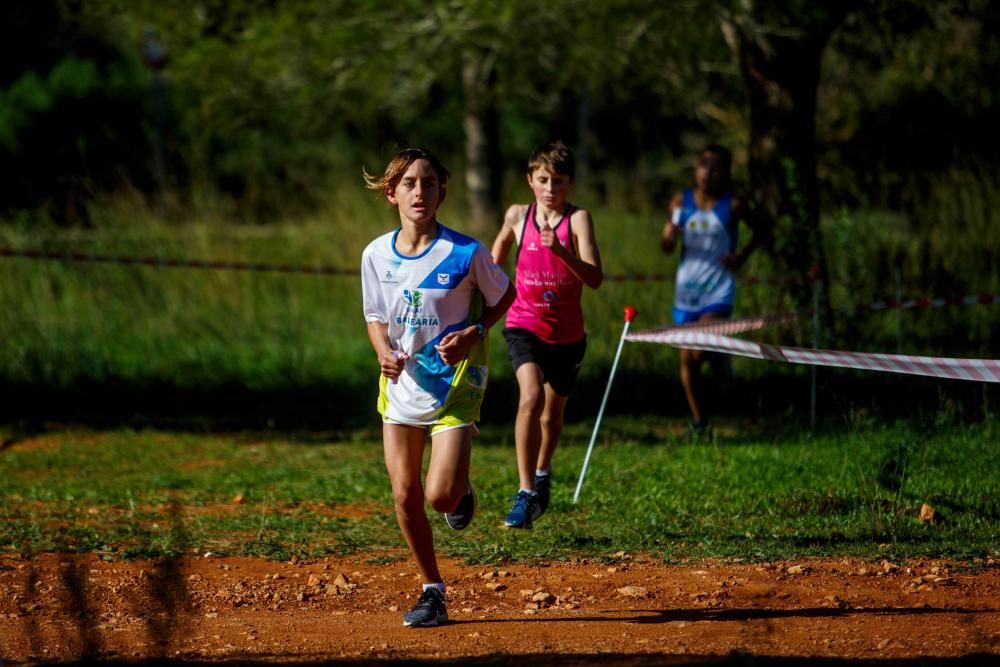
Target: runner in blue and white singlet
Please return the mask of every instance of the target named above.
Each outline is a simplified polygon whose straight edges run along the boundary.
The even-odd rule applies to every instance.
[[[733,194],[728,192],[719,197],[714,206],[708,210],[699,209],[695,200],[694,191],[689,189],[684,191],[682,205],[673,211],[671,222],[682,229],[682,253],[676,276],[673,320],[677,325],[696,321],[708,312],[727,317],[732,312],[735,294],[735,282],[733,274],[724,264],[724,258],[735,252],[737,243],[737,227],[732,215]]]
[[[438,235],[430,247],[419,256],[407,257],[396,252],[395,243],[399,229],[376,238],[364,251],[362,258],[362,282],[364,313],[367,322],[382,322],[388,324],[388,336],[392,349],[410,356],[398,381],[389,382],[382,375],[378,408],[385,420],[410,425],[429,425],[438,423],[443,414],[456,419],[454,424],[439,424],[444,427],[477,421],[488,374],[487,340],[477,343],[462,362],[453,366],[443,361],[434,346],[448,333],[466,328],[477,320],[482,310],[482,300],[492,307],[504,296],[510,280],[480,242],[438,224]]]
[[[676,276],[673,322],[680,324],[727,318],[732,314],[735,295],[734,271],[738,270],[762,240],[760,221],[743,200],[733,195],[731,182],[732,154],[724,147],[713,144],[701,151],[694,165],[694,187],[675,194],[670,203],[671,216],[663,230],[660,247],[669,255],[680,241],[682,252]],[[722,358],[702,351],[682,348],[680,352],[680,377],[692,415],[691,434],[698,437],[705,433],[708,423],[707,412],[703,409],[700,387],[702,362],[709,361],[718,364]],[[746,224],[753,235],[743,249],[737,250],[737,228],[740,223]]]

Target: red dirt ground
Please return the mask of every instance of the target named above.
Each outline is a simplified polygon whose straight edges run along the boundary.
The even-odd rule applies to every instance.
[[[420,591],[414,569],[406,560],[372,565],[372,555],[289,563],[246,558],[191,557],[154,563],[147,561],[107,562],[94,555],[45,554],[36,558],[0,557],[0,662],[39,662],[101,659],[132,663],[150,660],[367,663],[392,660],[473,662],[480,664],[794,664],[833,664],[855,660],[871,664],[938,664],[939,660],[965,656],[964,664],[1000,664],[1000,571],[990,561],[972,573],[944,562],[917,561],[900,564],[831,559],[751,565],[707,563],[697,566],[669,566],[621,553],[615,564],[588,562],[483,567],[443,561],[451,623],[436,629],[404,629],[400,619]]]

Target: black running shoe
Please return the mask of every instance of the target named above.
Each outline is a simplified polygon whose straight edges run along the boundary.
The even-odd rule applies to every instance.
[[[423,591],[416,605],[404,615],[403,622],[404,627],[434,627],[446,623],[448,618],[444,600],[444,594],[438,589],[433,586]]]
[[[471,522],[477,509],[478,503],[476,492],[470,481],[467,481],[468,491],[462,498],[455,510],[444,514],[447,525],[454,530],[461,530],[467,527]]]
[[[537,495],[537,513],[532,519],[536,518],[546,511],[549,505],[550,497],[551,475],[536,475],[534,479],[534,490]]]

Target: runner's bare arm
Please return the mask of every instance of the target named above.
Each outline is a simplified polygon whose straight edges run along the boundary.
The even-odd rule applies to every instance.
[[[672,253],[675,247],[681,231],[680,227],[675,221],[675,211],[679,210],[683,203],[683,197],[682,193],[676,193],[672,198],[668,210],[668,220],[663,229],[661,237],[661,247],[664,252],[668,254]]]
[[[474,324],[463,329],[449,333],[435,347],[444,362],[450,365],[456,364],[465,358],[472,346],[480,341],[478,326]],[[492,306],[486,306],[478,322],[488,330],[501,319],[516,298],[516,290],[513,283],[509,283],[504,294],[497,303]]]
[[[393,351],[388,336],[388,326],[385,322],[368,322],[367,332],[379,362],[382,374],[391,379],[398,378],[403,369],[405,362],[409,357],[404,351]]]
[[[570,217],[570,242],[574,245],[575,253],[562,245],[553,229],[544,220],[540,224],[540,244],[547,248],[579,279],[591,288],[596,289],[603,280],[603,274],[594,236],[593,222],[587,210],[579,209]],[[583,259],[585,252],[587,260]]]
[[[494,262],[499,265],[503,264],[510,250],[516,242],[519,235],[520,227],[523,223],[525,210],[525,205],[512,205],[506,212],[503,224],[492,245],[491,254]]]
[[[596,289],[603,283],[603,271],[601,258],[596,239],[596,235],[593,220],[589,212],[584,209],[577,209],[570,218],[572,240],[576,248],[576,255],[565,254],[561,259],[568,268],[590,288]]]

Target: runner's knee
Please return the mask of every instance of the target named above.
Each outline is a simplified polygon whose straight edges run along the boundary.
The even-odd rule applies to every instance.
[[[393,488],[393,498],[396,509],[408,514],[414,511],[421,509],[424,501],[422,490],[419,484],[410,484]]]
[[[540,386],[532,386],[523,388],[520,394],[519,407],[519,411],[529,413],[535,415],[539,415],[544,407],[544,389]]]
[[[464,492],[464,484],[456,485],[434,484],[427,489],[426,496],[428,502],[435,511],[441,513],[448,512],[454,510],[461,498]]]

